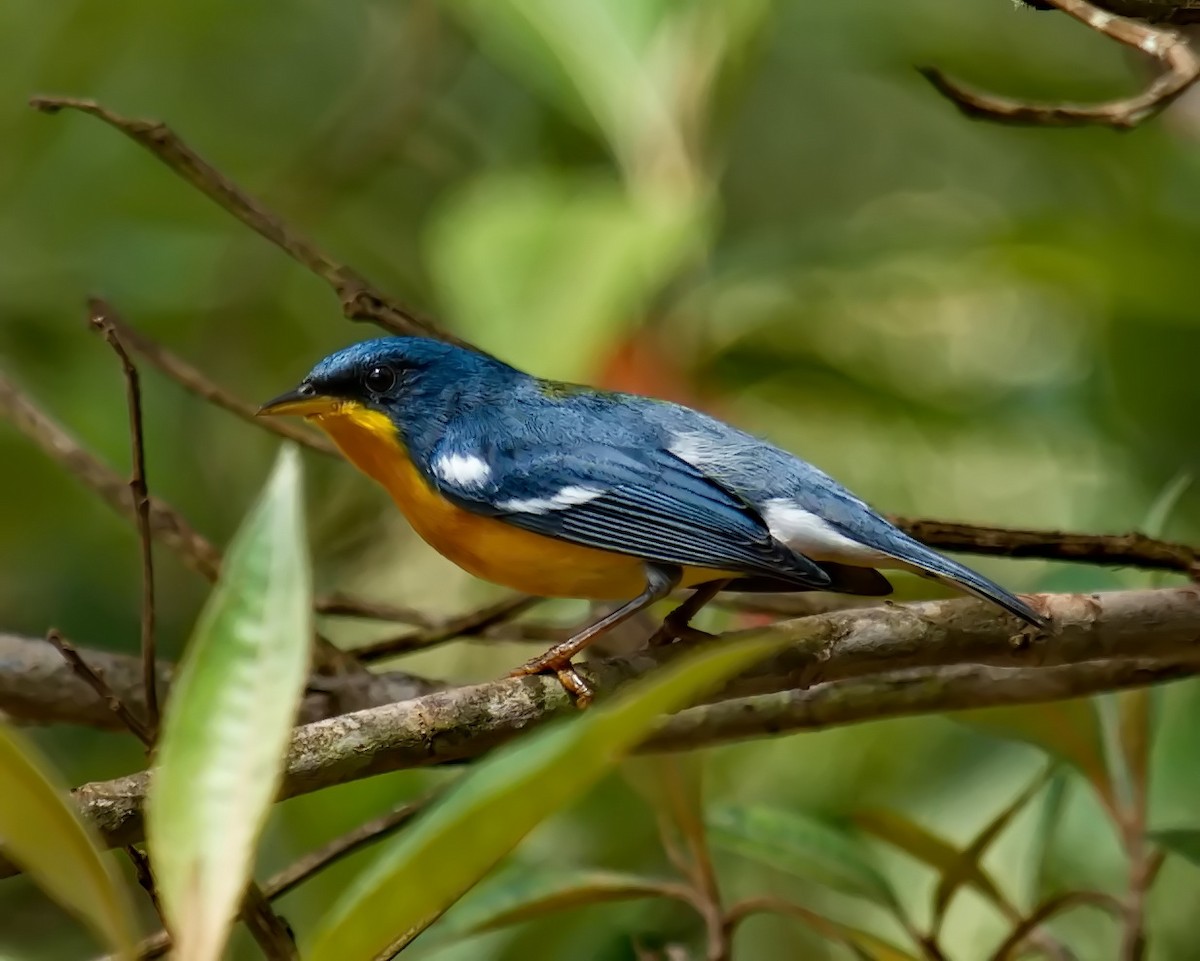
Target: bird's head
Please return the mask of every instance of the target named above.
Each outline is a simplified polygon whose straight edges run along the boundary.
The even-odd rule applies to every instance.
[[[295,388],[267,402],[258,410],[259,415],[299,415],[329,431],[356,426],[377,433],[384,429],[384,417],[393,428],[402,431],[413,422],[427,419],[429,405],[441,405],[473,384],[488,384],[495,378],[483,369],[512,370],[486,356],[436,340],[417,337],[388,337],[356,343],[332,354],[317,363]]]

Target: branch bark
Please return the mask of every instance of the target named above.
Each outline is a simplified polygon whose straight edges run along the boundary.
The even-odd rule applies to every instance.
[[[761,630],[789,640],[791,648],[730,684],[719,697],[736,699],[690,709],[665,722],[648,749],[683,749],[723,740],[844,724],[895,715],[1046,701],[1159,682],[1200,673],[1200,590],[1186,588],[1089,595],[1048,595],[1037,601],[1054,619],[1054,631],[1038,639],[1014,628],[1016,621],[975,600],[957,600],[839,612],[777,624]],[[393,770],[473,759],[548,719],[575,710],[554,677],[526,677],[452,689],[310,723],[294,731],[281,796],[290,797]],[[142,836],[141,807],[149,777],[143,772],[77,788],[75,799],[109,846],[131,844]],[[586,665],[584,672],[593,688],[602,694],[676,656],[682,644]],[[13,868],[0,866],[0,877]]]

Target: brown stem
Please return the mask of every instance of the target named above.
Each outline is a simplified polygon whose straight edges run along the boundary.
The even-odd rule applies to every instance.
[[[149,749],[153,744],[153,736],[142,720],[138,718],[109,686],[103,677],[87,663],[76,648],[55,629],[47,631],[46,640],[56,648],[78,677],[88,684],[105,703],[111,712],[120,719],[123,725],[140,740]]]
[[[519,616],[542,599],[526,595],[514,595],[479,609],[412,632],[374,642],[354,648],[352,652],[362,664],[434,646],[456,638],[478,635],[490,628]]]
[[[399,304],[381,292],[351,268],[338,262],[309,239],[290,228],[275,214],[239,187],[186,144],[166,125],[157,121],[123,117],[92,100],[64,97],[33,97],[29,105],[43,112],[53,114],[65,109],[76,110],[94,116],[122,133],[147,150],[174,172],[247,226],[277,246],[328,284],[336,293],[346,317],[353,320],[370,321],[395,334],[427,336],[460,342],[411,310]]]
[[[120,360],[126,385],[131,451],[131,474],[129,485],[135,509],[141,564],[142,586],[140,624],[140,636],[146,711],[146,726],[152,741],[156,737],[159,724],[159,703],[157,690],[155,620],[156,616],[149,491],[146,476],[143,422],[139,374],[122,343],[113,321],[111,308],[98,298],[89,298],[89,324],[102,335]]]
[[[1052,104],[1029,102],[1001,97],[963,85],[933,67],[920,68],[921,72],[940,93],[949,99],[968,117],[1012,124],[1054,126],[1072,126],[1086,124],[1106,125],[1118,129],[1130,129],[1164,108],[1200,78],[1200,60],[1182,35],[1173,30],[1111,13],[1085,0],[1045,0],[1050,4],[1093,30],[1158,60],[1163,66],[1163,72],[1137,95],[1128,98],[1088,105],[1064,103]]]

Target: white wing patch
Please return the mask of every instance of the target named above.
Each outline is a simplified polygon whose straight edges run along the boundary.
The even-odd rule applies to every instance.
[[[504,511],[515,513],[544,514],[552,511],[561,510],[583,504],[602,496],[604,490],[580,486],[569,485],[562,488],[550,498],[510,499],[497,504]]]
[[[672,435],[668,450],[675,456],[698,469],[711,468],[719,468],[723,465],[738,466],[741,460],[739,449],[736,445],[721,441],[707,434],[699,432],[679,432]]]
[[[473,454],[450,453],[439,456],[433,464],[434,471],[446,482],[464,488],[477,488],[483,485],[492,472],[486,461]]]
[[[839,562],[862,566],[895,566],[895,560],[840,533],[818,515],[802,508],[792,500],[785,498],[773,498],[762,506],[762,515],[773,537],[813,560]]]

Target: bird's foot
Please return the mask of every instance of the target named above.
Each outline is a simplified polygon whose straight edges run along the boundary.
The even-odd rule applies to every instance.
[[[579,709],[585,709],[593,699],[593,693],[590,687],[578,673],[570,660],[543,654],[530,660],[520,667],[510,672],[509,677],[520,677],[552,672],[556,675],[561,685]]]

